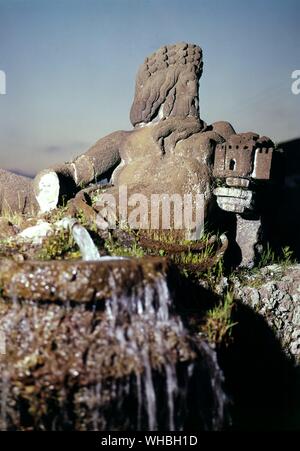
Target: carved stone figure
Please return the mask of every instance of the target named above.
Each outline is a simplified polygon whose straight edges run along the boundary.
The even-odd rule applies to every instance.
[[[254,182],[271,180],[271,167],[274,144],[268,137],[261,137],[257,134],[252,132],[231,135],[226,142],[216,147],[213,175],[218,178],[224,180],[226,186],[216,188],[214,191],[217,197],[218,204],[223,210],[239,213],[253,212],[255,208],[255,203],[253,185],[255,186]],[[245,188],[249,188],[246,192]]]
[[[229,123],[217,122],[209,127],[200,119],[198,89],[203,66],[202,59],[202,50],[196,45],[181,43],[176,45],[164,46],[147,58],[140,68],[137,76],[134,101],[131,109],[130,116],[134,129],[130,131],[118,131],[101,139],[83,155],[68,163],[41,172],[35,179],[35,189],[36,197],[42,211],[50,210],[58,204],[63,195],[72,196],[81,188],[92,182],[111,176],[113,186],[107,190],[114,194],[118,186],[126,185],[128,193],[159,194],[204,194],[206,211],[212,198],[212,171],[214,150],[217,144],[222,142],[235,132]]]
[[[216,147],[213,175],[223,183],[215,189],[214,193],[217,197],[217,203],[221,209],[230,212],[236,213],[236,241],[241,251],[241,266],[250,267],[254,265],[255,261],[261,250],[262,238],[262,225],[260,216],[261,214],[259,203],[259,192],[262,187],[263,183],[271,179],[272,159],[274,148],[273,142],[266,136],[261,137],[257,134],[252,132],[231,135],[225,142]]]
[[[4,207],[4,201],[11,210],[25,212],[37,203],[41,213],[51,211],[67,199],[74,199],[70,204],[70,215],[79,202],[81,209],[89,208],[85,203],[86,190],[93,190],[92,185],[104,180],[110,181],[105,190],[106,194],[112,194],[117,198],[119,187],[126,186],[128,197],[134,194],[142,194],[149,197],[153,194],[172,196],[190,194],[195,204],[198,193],[204,196],[204,214],[207,221],[210,208],[216,203],[223,210],[238,214],[236,239],[242,251],[243,264],[252,264],[259,239],[261,224],[256,202],[257,183],[269,180],[271,176],[271,165],[274,146],[271,140],[252,132],[237,134],[228,122],[218,122],[208,125],[200,118],[199,97],[199,82],[203,67],[201,47],[193,44],[181,43],[162,47],[147,58],[138,70],[134,98],[129,117],[134,128],[130,131],[117,131],[97,141],[89,150],[72,161],[41,171],[36,177],[32,186],[29,180],[10,175],[0,173],[0,208]],[[214,179],[221,181],[221,185],[214,189]],[[96,212],[92,209],[91,217],[95,220]]]

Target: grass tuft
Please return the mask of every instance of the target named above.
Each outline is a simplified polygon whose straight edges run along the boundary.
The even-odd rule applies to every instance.
[[[234,305],[233,294],[228,292],[225,296],[223,300],[218,305],[207,312],[204,324],[201,327],[201,333],[203,333],[211,343],[218,345],[224,343],[228,343],[231,337],[232,329],[237,323],[232,321],[232,312]]]

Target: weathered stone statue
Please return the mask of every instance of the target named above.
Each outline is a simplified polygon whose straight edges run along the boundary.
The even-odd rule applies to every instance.
[[[68,163],[41,172],[35,179],[35,192],[41,211],[47,211],[56,206],[64,194],[70,195],[90,183],[112,175],[111,180],[114,186],[109,191],[115,193],[117,186],[126,185],[129,193],[158,194],[204,194],[206,209],[212,198],[212,167],[215,146],[228,138],[234,131],[230,124],[221,121],[208,126],[200,119],[198,90],[200,77],[202,73],[202,51],[199,46],[183,43],[174,45],[164,46],[147,58],[140,68],[137,76],[135,94],[130,116],[134,129],[130,131],[118,131],[101,139],[83,155]]]
[[[270,138],[264,136],[260,137],[255,133],[249,132],[230,136],[225,143],[221,144],[216,147],[213,175],[221,182],[222,186],[218,186],[213,192],[217,197],[217,202],[220,208],[226,211],[236,213],[236,241],[241,250],[241,266],[252,267],[261,250],[262,239],[261,206],[259,203],[259,191],[264,188],[264,183],[271,180],[272,159],[274,150],[274,145]]]
[[[35,177],[33,188],[28,180],[0,174],[0,202],[3,209],[5,201],[9,208],[23,212],[38,205],[41,213],[48,212],[55,208],[64,200],[73,198],[77,193],[91,184],[106,179],[111,183],[104,191],[117,197],[119,186],[126,186],[128,196],[142,194],[148,197],[153,194],[180,195],[182,199],[187,194],[191,195],[195,204],[198,194],[204,195],[204,216],[206,220],[210,209],[216,202],[221,209],[237,214],[237,228],[236,239],[242,250],[242,264],[252,264],[259,239],[261,223],[258,214],[255,198],[257,181],[270,179],[273,144],[270,139],[251,132],[237,135],[228,122],[218,122],[208,125],[201,120],[199,110],[199,81],[203,68],[201,48],[193,44],[181,43],[162,47],[147,58],[138,71],[134,99],[130,114],[133,130],[115,132],[99,140],[87,152],[71,161],[42,171]],[[223,180],[222,185],[214,190],[213,178]],[[80,201],[84,208],[84,197]]]

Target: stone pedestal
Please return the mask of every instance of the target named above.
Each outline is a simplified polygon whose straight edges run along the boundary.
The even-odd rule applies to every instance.
[[[259,250],[261,238],[261,219],[256,220],[246,219],[239,215],[236,215],[237,220],[236,237],[236,241],[241,250],[242,258],[240,265],[242,267],[252,268],[255,262],[255,258]]]

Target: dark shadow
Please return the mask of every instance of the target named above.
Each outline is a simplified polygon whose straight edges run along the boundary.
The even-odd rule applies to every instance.
[[[233,430],[271,431],[282,430],[300,430],[299,400],[300,392],[299,376],[293,362],[285,355],[278,340],[263,318],[248,307],[239,303],[232,319],[238,323],[233,329],[232,343],[226,348],[224,347],[220,353],[220,363],[225,375],[226,390],[231,398],[232,404],[231,413]]]
[[[241,263],[242,257],[240,248],[235,240],[236,236],[236,225],[237,223],[236,214],[229,212],[225,211],[218,207],[215,199],[210,211],[207,226],[207,228],[211,233],[219,235],[225,233],[228,240],[228,247],[225,253],[224,258],[224,265],[225,271],[229,273]]]
[[[225,390],[230,400],[229,414],[231,418],[230,430],[268,431],[285,430],[300,430],[300,370],[295,365],[294,361],[285,354],[278,339],[263,317],[247,306],[236,300],[231,322],[238,322],[232,329],[232,336],[227,344],[220,346],[217,350],[219,363],[224,373],[225,379]],[[206,312],[220,302],[220,297],[188,280],[183,280],[180,287],[177,282],[177,292],[176,307],[181,316],[186,327],[195,329],[204,317]]]
[[[278,159],[275,165],[275,177],[280,178],[279,174],[280,170],[284,176],[282,185],[278,184],[271,184],[267,186],[262,199],[262,205],[263,221],[266,237],[273,249],[278,250],[285,246],[289,246],[298,260],[300,259],[300,163],[300,138],[289,141],[279,144],[278,148],[283,150],[283,154]]]

